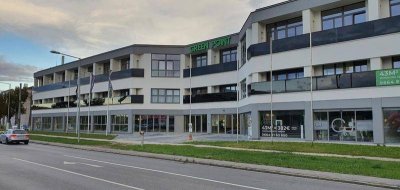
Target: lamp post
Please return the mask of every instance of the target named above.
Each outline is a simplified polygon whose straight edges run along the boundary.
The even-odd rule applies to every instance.
[[[7,124],[7,129],[9,128],[11,124],[10,123],[10,101],[11,87],[11,83],[0,82],[1,84],[5,84],[9,85],[8,96],[8,102],[7,100],[8,104],[8,108],[7,119],[8,126]]]
[[[80,69],[81,63],[82,62],[78,61],[78,68],[77,85],[77,109],[76,122],[75,127],[77,128],[78,134],[78,144],[80,141],[80,125],[79,127],[80,119]],[[56,54],[60,54],[62,59],[61,60],[61,64],[65,64],[64,63],[65,56],[71,57],[80,60],[81,58],[67,54],[59,52],[60,51],[51,50],[50,53]],[[69,102],[69,98],[68,96],[68,100]],[[68,117],[67,120],[69,119]]]

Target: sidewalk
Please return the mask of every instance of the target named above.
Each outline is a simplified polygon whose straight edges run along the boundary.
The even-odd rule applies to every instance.
[[[202,159],[190,157],[167,155],[132,151],[128,151],[105,148],[93,147],[77,145],[71,145],[65,144],[44,142],[38,141],[32,141],[33,143],[69,148],[100,152],[119,154],[126,155],[160,159],[190,163],[200,164],[238,169],[260,172],[272,173],[275,174],[292,176],[332,181],[378,187],[394,189],[400,189],[400,180],[386,179],[382,178],[343,174],[324,172],[279,167],[249,164],[240,163],[225,161]]]

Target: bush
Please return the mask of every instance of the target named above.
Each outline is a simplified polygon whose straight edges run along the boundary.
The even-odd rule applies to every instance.
[[[59,102],[52,105],[52,108],[68,108],[68,101],[64,102]],[[69,103],[69,107],[76,107],[76,104],[74,102],[70,101]]]
[[[105,101],[105,99],[103,98],[96,98],[92,99],[90,103],[91,103],[91,106],[96,106],[103,105]],[[87,107],[89,104],[88,100],[86,99],[85,98],[84,102]]]

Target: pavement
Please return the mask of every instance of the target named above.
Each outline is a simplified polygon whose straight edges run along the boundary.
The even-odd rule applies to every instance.
[[[91,189],[101,190],[116,189],[141,189],[152,190],[165,189],[190,190],[227,189],[286,190],[290,189],[303,190],[315,190],[319,189],[330,190],[342,189],[357,190],[376,190],[384,188],[315,179],[244,170],[185,162],[181,162],[144,157],[92,151],[36,144],[24,145],[0,145],[0,189],[9,190],[20,189],[41,190],[78,189],[82,190]]]

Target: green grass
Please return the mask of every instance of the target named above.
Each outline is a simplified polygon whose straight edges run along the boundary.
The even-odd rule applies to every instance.
[[[287,152],[296,152],[319,153],[324,153],[345,155],[362,156],[378,157],[395,158],[400,158],[400,147],[373,146],[363,145],[334,144],[322,143],[286,142],[268,142],[242,141],[238,143],[234,142],[222,142],[220,141],[216,142],[195,141],[187,144],[206,145],[219,146],[224,147],[245,148],[250,149],[271,150],[275,150]]]
[[[33,135],[32,136],[36,134],[49,135],[57,136],[70,137],[77,137],[77,135],[76,133],[72,133],[56,132],[37,131],[31,131],[28,133]],[[110,134],[106,136],[105,134],[90,134],[80,132],[80,137],[85,138],[103,139],[111,140],[115,138],[117,136],[115,135],[110,135]]]
[[[379,161],[362,159],[336,158],[330,157],[296,155],[289,153],[269,153],[234,150],[225,150],[214,148],[199,148],[188,145],[181,146],[167,145],[144,145],[143,147],[139,145],[131,145],[105,141],[81,140],[80,145],[95,146],[122,150],[146,152],[152,153],[184,156],[209,159],[264,165],[291,168],[340,173],[378,177],[396,179],[400,179],[400,163],[396,162]],[[34,136],[30,139],[35,140],[68,144],[78,144],[75,139],[69,139],[52,137]]]

